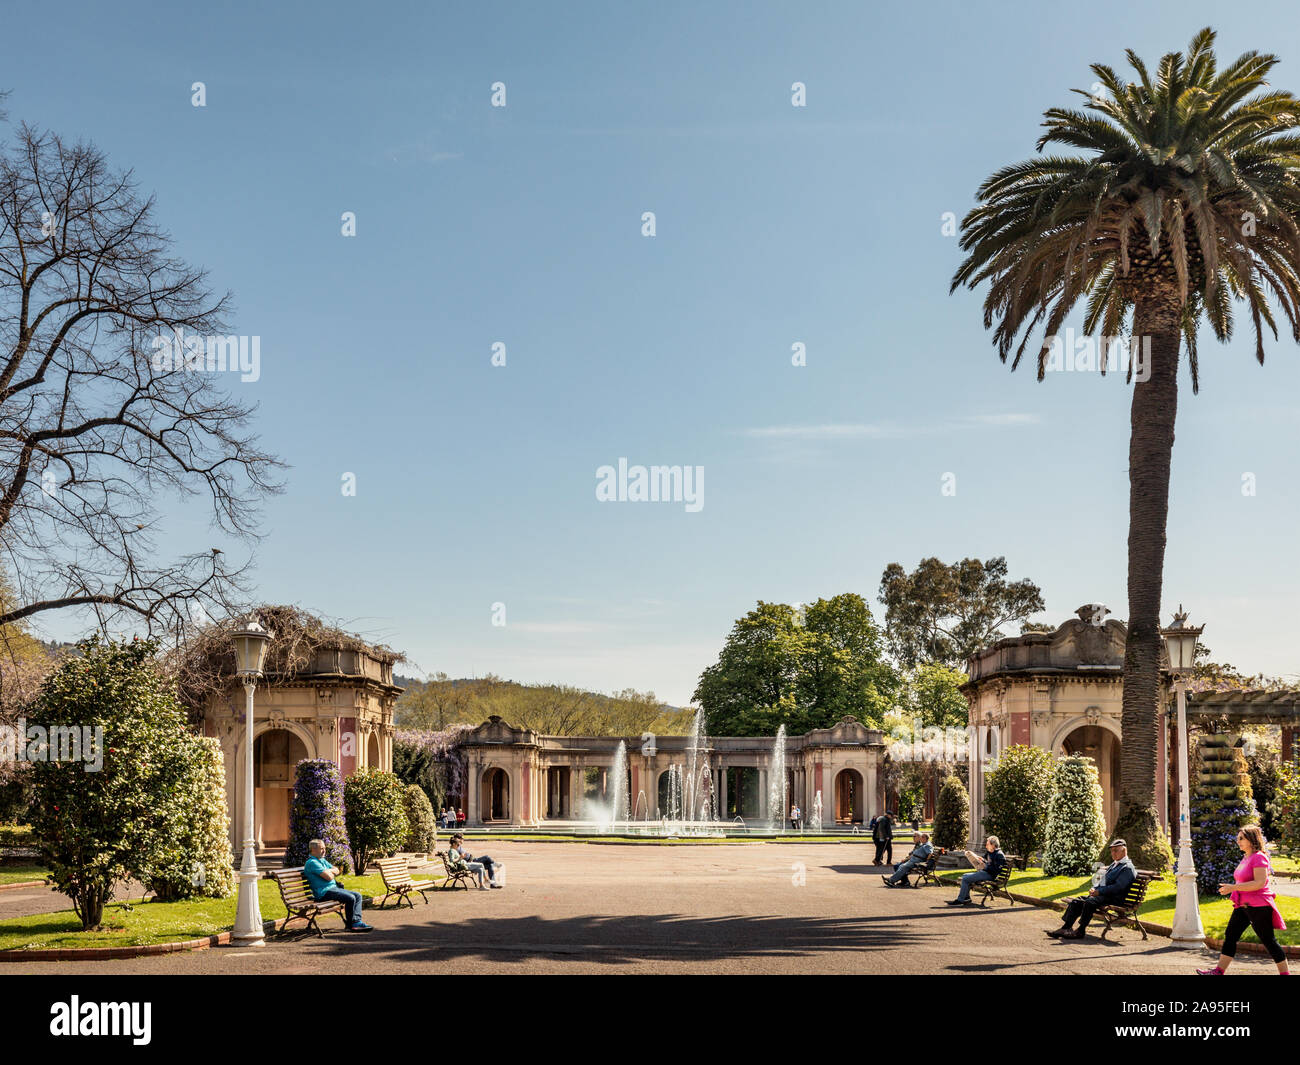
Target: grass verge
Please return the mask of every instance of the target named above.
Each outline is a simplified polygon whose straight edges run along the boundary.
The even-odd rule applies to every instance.
[[[201,899],[172,902],[133,902],[129,911],[116,902],[105,908],[103,927],[99,931],[83,932],[78,918],[71,909],[0,921],[0,950],[138,946],[182,941],[214,935],[232,929],[235,921],[237,894],[224,899]],[[261,914],[264,920],[280,919],[286,915],[274,881],[262,880],[258,883]],[[359,891],[369,899],[384,894],[380,876],[344,876],[342,881],[348,889]],[[321,925],[328,929],[334,917],[321,918]]]
[[[1023,872],[1013,872],[1010,885],[1012,892],[1049,901],[1060,901],[1086,893],[1092,884],[1089,877],[1044,877],[1040,869],[1032,868]],[[1142,921],[1168,926],[1173,925],[1176,896],[1176,886],[1172,875],[1151,885],[1138,915]],[[1208,936],[1222,938],[1232,909],[1231,899],[1202,897],[1199,903],[1202,923]],[[1277,942],[1292,945],[1300,944],[1300,898],[1279,895],[1277,901],[1288,927],[1277,932]],[[941,873],[941,878],[954,883],[960,879],[962,871]]]

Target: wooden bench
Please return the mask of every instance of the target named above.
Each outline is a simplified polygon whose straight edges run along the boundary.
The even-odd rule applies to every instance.
[[[1103,905],[1096,909],[1095,915],[1106,923],[1101,935],[1103,939],[1114,924],[1133,927],[1140,931],[1145,941],[1149,936],[1137,916],[1139,908],[1144,901],[1150,884],[1163,879],[1161,875],[1152,871],[1138,870],[1136,878],[1129,888],[1122,901]]]
[[[918,888],[925,884],[940,886],[943,885],[936,873],[937,863],[945,851],[935,848],[922,866],[913,868],[904,880],[913,888]]]
[[[412,893],[418,893],[427,905],[428,899],[424,892],[437,886],[435,881],[429,880],[414,881],[411,876],[407,859],[400,857],[378,859],[376,863],[380,871],[386,894],[375,904],[381,908],[390,897],[397,896],[399,906],[403,900],[413,909]]]
[[[983,897],[980,903],[981,907],[986,906],[989,900],[996,897],[1005,897],[1011,906],[1014,906],[1014,900],[1009,891],[1009,881],[1015,864],[1020,860],[1019,856],[1011,855],[1006,855],[1007,862],[993,880],[977,882],[972,885],[972,890],[979,892]]]
[[[446,875],[441,885],[442,890],[454,889],[458,884],[468,890],[469,886],[468,882],[472,875],[471,871],[467,868],[453,869],[446,851],[436,851],[437,856],[441,859]]]
[[[320,937],[325,936],[317,922],[317,917],[335,912],[346,922],[344,904],[334,900],[316,900],[301,867],[270,871],[269,876],[275,880],[288,915],[279,932],[284,933],[293,920],[301,919],[308,922],[303,934],[313,931]]]

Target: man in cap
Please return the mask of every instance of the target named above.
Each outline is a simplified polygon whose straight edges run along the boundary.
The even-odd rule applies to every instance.
[[[1137,876],[1136,869],[1127,855],[1126,842],[1122,839],[1114,839],[1110,845],[1111,864],[1107,868],[1101,883],[1090,891],[1088,895],[1070,899],[1063,915],[1063,923],[1059,928],[1048,930],[1046,934],[1054,938],[1078,940],[1084,938],[1087,926],[1098,908],[1108,904],[1122,901]]]

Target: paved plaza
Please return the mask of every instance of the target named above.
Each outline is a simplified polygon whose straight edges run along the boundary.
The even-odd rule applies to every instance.
[[[508,864],[504,890],[436,892],[412,909],[367,909],[375,933],[347,934],[333,917],[323,922],[330,933],[323,939],[274,940],[263,950],[224,948],[126,961],[6,965],[9,972],[190,974],[259,972],[288,974],[393,972],[462,973],[558,973],[1123,974],[1189,974],[1212,953],[1179,949],[1156,936],[1144,943],[1134,930],[1112,933],[1112,943],[1093,936],[1081,943],[1058,942],[1043,935],[1057,921],[1053,912],[1020,904],[956,910],[943,904],[956,893],[946,888],[884,889],[868,844],[759,843],[655,845],[475,841],[474,848]],[[1233,974],[1271,974],[1274,968],[1267,958],[1241,955]]]

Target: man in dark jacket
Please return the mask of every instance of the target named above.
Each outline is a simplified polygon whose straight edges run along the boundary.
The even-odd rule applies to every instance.
[[[1110,846],[1111,864],[1106,870],[1101,884],[1090,891],[1088,895],[1069,900],[1063,916],[1063,923],[1059,928],[1048,930],[1046,934],[1054,938],[1073,939],[1083,939],[1088,924],[1099,907],[1122,901],[1136,878],[1136,869],[1127,855],[1126,842],[1122,839],[1115,839]]]
[[[892,865],[892,843],[893,823],[887,811],[875,820],[872,832],[872,837],[876,847],[874,863],[877,867],[883,864]],[[882,854],[885,858],[882,864]]]

